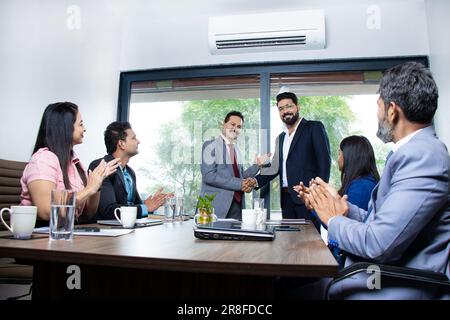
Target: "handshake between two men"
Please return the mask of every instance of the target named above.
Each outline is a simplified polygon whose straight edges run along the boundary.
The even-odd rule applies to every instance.
[[[241,191],[248,193],[250,193],[257,185],[257,180],[254,178],[250,177],[242,180],[241,185]],[[255,164],[260,168],[261,168],[269,164],[270,164],[270,159],[272,155],[272,153],[268,153],[258,157],[258,155],[255,159]]]
[[[248,193],[250,193],[257,185],[256,179],[254,178],[245,178],[247,179],[243,179],[241,183],[241,191]]]

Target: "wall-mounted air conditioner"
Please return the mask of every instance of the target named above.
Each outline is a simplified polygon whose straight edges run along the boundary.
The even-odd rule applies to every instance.
[[[325,48],[325,19],[323,10],[308,10],[306,11],[297,11],[256,14],[210,17],[209,20],[209,46],[212,54],[238,53],[260,51],[284,51],[314,49],[321,49]]]

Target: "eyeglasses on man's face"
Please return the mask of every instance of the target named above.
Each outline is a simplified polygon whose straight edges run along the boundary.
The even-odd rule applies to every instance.
[[[277,106],[279,112],[281,112],[286,109],[287,110],[291,110],[295,107],[297,106],[294,104],[287,104],[283,106],[279,105],[281,106]]]

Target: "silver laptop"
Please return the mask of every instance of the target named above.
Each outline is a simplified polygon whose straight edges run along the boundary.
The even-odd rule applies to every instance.
[[[238,221],[219,221],[209,224],[197,225],[194,229],[194,236],[200,239],[219,240],[256,240],[258,241],[263,240],[270,241],[275,238],[275,231],[274,227],[269,225],[253,226],[247,226],[243,225]]]

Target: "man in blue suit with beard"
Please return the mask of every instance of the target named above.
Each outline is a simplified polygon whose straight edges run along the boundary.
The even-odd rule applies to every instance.
[[[380,81],[378,105],[378,129],[377,136],[384,142],[394,142],[393,150],[388,157],[385,168],[379,182],[372,193],[367,212],[346,201],[346,196],[340,198],[327,183],[317,178],[310,188],[304,188],[300,193],[307,205],[315,210],[322,222],[328,225],[328,241],[347,253],[346,268],[359,261],[367,261],[375,264],[385,264],[438,272],[450,277],[449,259],[450,253],[450,223],[449,178],[450,158],[446,146],[437,138],[432,122],[438,103],[438,90],[430,71],[419,63],[411,62],[387,70]],[[437,286],[418,286],[405,287],[400,283],[385,278],[381,279],[381,288],[369,290],[370,274],[361,273],[336,283],[330,287],[330,297],[335,298],[358,299],[423,299],[450,298],[439,292]],[[310,287],[309,296],[315,290]]]

